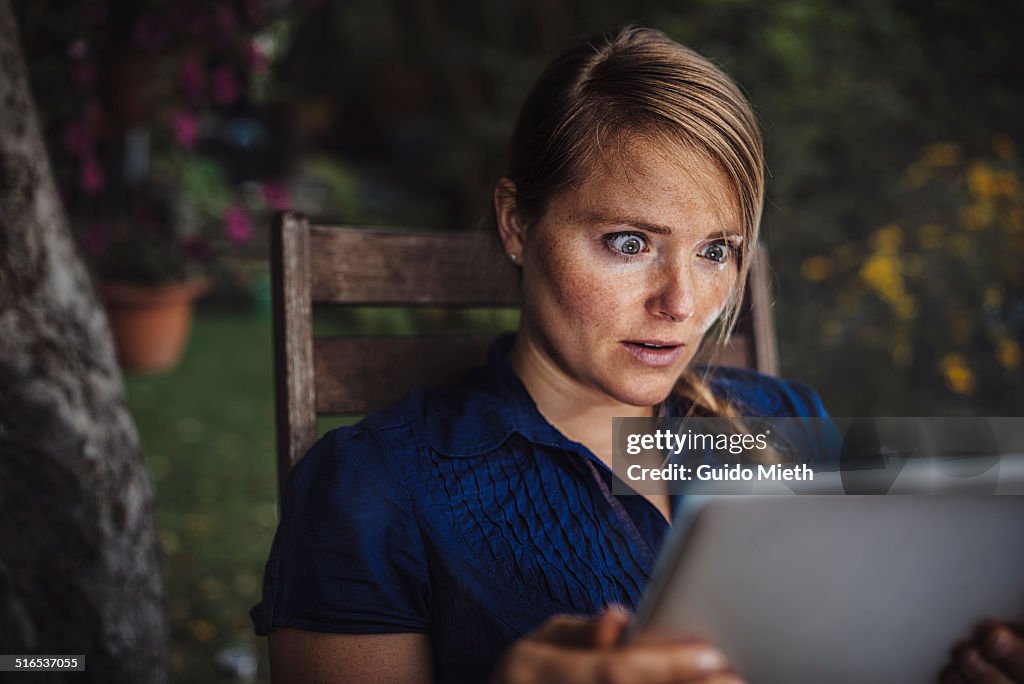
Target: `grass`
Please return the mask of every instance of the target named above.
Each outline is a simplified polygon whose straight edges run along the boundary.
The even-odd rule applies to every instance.
[[[174,681],[219,682],[231,680],[215,668],[215,654],[224,647],[241,646],[252,648],[260,659],[260,681],[269,681],[264,639],[255,636],[247,612],[260,598],[263,566],[277,521],[273,418],[273,394],[269,313],[258,311],[199,311],[185,357],[177,368],[163,375],[126,377],[128,401],[137,424],[156,493],[156,514],[164,555],[165,599],[172,637],[172,669]]]

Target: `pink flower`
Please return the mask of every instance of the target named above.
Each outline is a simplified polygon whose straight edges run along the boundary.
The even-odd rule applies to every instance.
[[[241,90],[241,86],[233,69],[227,65],[223,65],[215,70],[212,76],[212,92],[214,101],[220,105],[229,106],[233,104],[238,100]]]
[[[199,126],[198,119],[192,114],[186,111],[181,110],[176,112],[173,116],[172,121],[172,126],[176,140],[182,146],[186,148],[191,148],[194,144],[198,136]]]
[[[262,74],[266,72],[269,66],[269,59],[262,49],[256,41],[250,41],[246,44],[244,57],[246,64],[251,72],[255,74]]]
[[[82,188],[90,195],[95,195],[105,186],[105,177],[102,168],[94,156],[90,155],[84,159],[80,168],[79,181]]]
[[[232,242],[237,245],[246,243],[252,236],[252,224],[247,214],[242,208],[237,205],[231,205],[223,212],[224,230],[226,237]]]
[[[84,121],[75,121],[67,125],[64,129],[62,138],[65,149],[73,156],[79,158],[83,158],[91,155],[94,143],[93,133],[89,125]]]
[[[195,102],[202,98],[205,75],[200,61],[195,56],[189,56],[182,61],[178,68],[176,78],[178,86],[183,93],[190,101]]]
[[[263,185],[263,196],[267,207],[275,211],[287,208],[290,204],[290,196],[287,189],[283,184],[268,182]]]

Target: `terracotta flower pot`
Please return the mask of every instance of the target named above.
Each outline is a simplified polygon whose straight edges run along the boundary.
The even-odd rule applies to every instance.
[[[98,288],[105,305],[120,364],[127,372],[156,372],[170,369],[179,361],[186,344],[191,325],[192,313],[195,300],[208,289],[208,280],[199,279],[178,283],[154,286],[119,283],[99,283]]]

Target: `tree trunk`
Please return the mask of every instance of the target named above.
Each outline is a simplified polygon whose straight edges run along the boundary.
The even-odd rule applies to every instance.
[[[76,252],[50,171],[9,0],[0,0],[0,654],[84,654],[86,673],[40,675],[35,681],[158,682],[167,681],[167,639],[150,483],[142,462],[137,434],[125,404],[123,385],[106,323],[85,268]],[[0,675],[20,682],[23,675]]]

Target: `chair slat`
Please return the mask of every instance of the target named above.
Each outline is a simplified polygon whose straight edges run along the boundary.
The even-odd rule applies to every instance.
[[[774,316],[772,306],[770,267],[767,248],[762,244],[758,244],[748,277],[748,297],[750,305],[751,329],[747,337],[753,339],[753,354],[746,366],[775,377],[779,372],[779,364]]]
[[[279,487],[283,485],[292,466],[316,440],[316,417],[313,399],[314,391],[312,309],[310,291],[310,258],[309,227],[305,218],[296,213],[286,212],[276,215],[271,236],[271,269],[273,300],[273,316],[278,472]]]
[[[410,232],[312,226],[311,230],[312,278],[311,292],[315,303],[348,303],[364,305],[410,304],[452,306],[482,306],[515,305],[519,300],[516,270],[503,259],[499,248],[478,234]]]
[[[314,339],[314,360],[316,388],[316,411],[320,414],[364,413],[381,408],[399,399],[411,388],[423,386],[439,386],[452,382],[469,368],[483,363],[494,335],[435,335],[402,337],[327,337]]]

